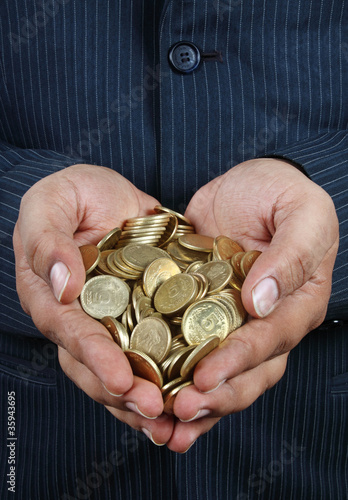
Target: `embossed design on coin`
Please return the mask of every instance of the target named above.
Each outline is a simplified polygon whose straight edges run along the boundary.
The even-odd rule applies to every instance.
[[[135,326],[130,339],[130,348],[143,352],[149,356],[158,364],[164,360],[169,352],[171,344],[171,332],[166,322],[165,321],[155,317],[147,317]]]
[[[182,272],[179,267],[171,258],[160,258],[155,260],[150,264],[146,268],[144,272],[143,279],[143,285],[145,293],[148,297],[152,297],[162,283],[173,276]]]
[[[217,335],[220,339],[224,339],[228,334],[230,330],[230,324],[229,313],[226,307],[217,301],[210,299],[204,299],[189,306],[185,312],[183,317],[182,328],[185,339],[188,344],[199,344],[208,337],[212,335]]]
[[[213,252],[215,260],[230,260],[235,253],[243,251],[243,248],[236,242],[230,238],[224,235],[220,235],[215,238],[213,246]]]
[[[99,319],[103,318],[105,316],[111,316],[116,318],[122,314],[126,309],[129,301],[129,287],[119,278],[112,276],[102,275],[90,279],[84,286],[80,296],[81,305],[85,312],[94,318]]]
[[[139,271],[143,271],[151,262],[158,258],[163,257],[168,257],[168,253],[159,248],[150,246],[145,244],[130,244],[124,247],[122,255],[125,262],[127,264],[131,267]]]
[[[209,287],[208,294],[213,293],[222,289],[228,284],[232,276],[233,272],[232,266],[229,262],[223,261],[213,261],[205,264],[199,268],[197,272],[207,277],[209,281]]]
[[[179,316],[186,308],[190,304],[194,301],[198,291],[198,284],[194,277],[188,274],[177,274],[163,283],[157,291],[154,297],[154,301],[155,309],[159,312],[171,316]]]

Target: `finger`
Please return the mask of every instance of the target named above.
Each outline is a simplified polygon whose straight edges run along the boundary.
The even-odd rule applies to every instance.
[[[209,431],[221,418],[205,417],[193,422],[188,422],[184,423],[179,420],[176,421],[173,432],[171,437],[167,443],[167,447],[171,450],[178,453],[186,453],[194,444],[199,437]]]
[[[133,374],[128,361],[121,349],[112,339],[106,328],[99,322],[88,316],[82,309],[77,299],[70,304],[59,304],[52,295],[49,288],[43,281],[36,277],[36,282],[26,290],[26,297],[22,300],[26,305],[26,310],[31,316],[36,326],[45,336],[58,345],[63,347],[78,361],[88,367],[113,394],[123,394],[131,388],[133,383]],[[27,277],[25,281],[33,281]]]
[[[25,200],[24,197],[21,211],[14,231],[13,242],[16,255],[16,262],[25,259],[33,272],[44,280],[51,288],[57,300],[63,303],[68,303],[74,300],[80,293],[85,280],[85,271],[78,246],[74,239],[74,232],[78,225],[78,221],[71,219],[77,210],[72,196],[68,203],[69,207],[65,212],[53,196],[49,200],[47,193],[39,193],[36,197],[32,198],[30,193]],[[41,210],[45,210],[43,215]],[[72,214],[68,216],[68,212]]]
[[[192,422],[205,417],[219,417],[241,411],[248,407],[261,395],[267,390],[275,385],[283,375],[286,368],[288,353],[287,353],[264,362],[251,370],[246,371],[239,375],[221,384],[219,388],[211,393],[205,394],[201,393],[195,386],[191,386],[179,392],[174,403],[174,411],[176,416],[181,420],[185,422]]]
[[[310,295],[304,291],[312,286],[308,282],[302,289],[285,298],[269,316],[263,319],[252,319],[240,328],[228,335],[226,339],[197,365],[194,374],[194,381],[197,388],[203,392],[212,391],[218,387],[221,382],[235,377],[244,371],[249,370],[274,357],[289,351],[312,329],[312,325],[321,321],[323,317],[323,311],[321,301],[318,297]]]
[[[21,241],[25,256],[32,271],[50,285],[57,300],[63,303],[68,303],[75,299],[81,291],[84,282],[85,272],[78,246],[87,243],[96,243],[110,230],[122,224],[126,218],[144,214],[156,204],[156,200],[135,188],[131,183],[116,172],[106,168],[87,165],[75,165],[43,179],[29,190],[23,197],[14,241],[15,251]]]
[[[128,412],[116,409],[110,406],[106,406],[107,410],[115,417],[119,420],[127,424],[138,431],[142,431],[146,437],[150,439],[156,446],[161,446],[165,444],[170,440],[174,427],[174,421],[173,417],[165,414],[163,414],[155,419],[151,420],[147,419],[132,412]]]
[[[125,411],[132,411],[145,418],[150,419],[154,419],[163,413],[163,401],[159,388],[152,383],[138,377],[133,377],[133,385],[127,392],[122,395],[118,395],[110,393],[97,377],[84,365],[76,360],[64,349],[59,346],[59,360],[61,367],[65,373],[76,385],[93,399],[101,404]]]
[[[246,278],[242,288],[242,297],[243,303],[248,313],[255,317],[264,317],[270,314],[279,301],[304,285],[316,272],[320,264],[325,260],[327,271],[326,279],[330,280],[338,245],[338,226],[336,213],[331,198],[320,188],[311,186],[312,199],[308,204],[305,199],[300,206],[289,208],[291,202],[283,198],[275,210],[274,223],[274,233],[270,244],[257,259]],[[318,190],[317,198],[312,194]],[[327,289],[329,294],[330,286],[330,281]]]

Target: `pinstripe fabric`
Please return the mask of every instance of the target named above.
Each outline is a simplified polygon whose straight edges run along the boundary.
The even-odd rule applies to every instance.
[[[155,445],[117,421],[75,387],[60,371],[54,347],[45,341],[20,308],[15,290],[14,267],[11,237],[22,194],[37,180],[69,165],[82,161],[115,169],[165,204],[182,211],[199,187],[241,161],[258,156],[279,155],[302,164],[312,179],[328,191],[335,203],[340,222],[340,247],[334,274],[328,318],[347,318],[347,222],[348,218],[347,139],[348,9],[346,0],[314,0],[290,2],[279,0],[170,0],[98,1],[56,0],[49,1],[3,0],[0,4],[0,254],[1,269],[0,356],[1,408],[7,407],[7,391],[15,389],[17,405],[17,496],[9,495],[4,481],[0,487],[1,498],[36,499],[90,498],[97,499],[169,499],[344,499],[348,497],[347,412],[347,326],[324,327],[306,337],[290,356],[288,369],[282,380],[245,411],[225,418],[181,457]],[[197,71],[185,76],[172,72],[168,63],[168,47],[180,40],[192,41],[204,51],[221,50],[224,62],[204,62]],[[1,478],[6,474],[6,448],[1,444],[0,457]],[[0,412],[1,443],[6,435],[5,411]]]

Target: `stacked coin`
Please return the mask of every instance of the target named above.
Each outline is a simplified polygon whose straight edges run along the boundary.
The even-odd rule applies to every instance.
[[[241,326],[246,319],[246,312],[243,306],[240,292],[243,281],[261,252],[255,251],[245,252],[241,246],[226,236],[211,237],[195,234],[193,226],[187,218],[168,209],[157,206],[153,215],[130,219],[125,222],[123,230],[116,228],[109,233],[96,245],[86,245],[80,248],[87,278],[80,296],[80,303],[85,312],[102,323],[125,353],[135,374],[156,384],[162,390],[165,412],[172,413],[175,396],[180,389],[193,383],[193,371],[198,362],[220,344],[227,335]]]

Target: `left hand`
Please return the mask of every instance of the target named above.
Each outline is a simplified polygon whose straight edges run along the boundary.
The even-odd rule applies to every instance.
[[[263,252],[254,264],[243,285],[242,292],[243,304],[250,316],[246,324],[228,336],[222,344],[199,363],[194,372],[194,385],[181,390],[175,400],[174,411],[178,419],[171,438],[167,444],[170,449],[180,452],[186,451],[199,436],[209,430],[222,416],[245,409],[269,388],[278,382],[284,373],[289,353],[308,332],[319,326],[325,316],[331,289],[331,277],[338,246],[338,223],[332,199],[319,187],[298,170],[284,161],[273,159],[261,159],[244,162],[201,188],[193,197],[185,214],[194,223],[197,233],[215,236],[223,234],[239,242],[245,250],[257,249]]]

